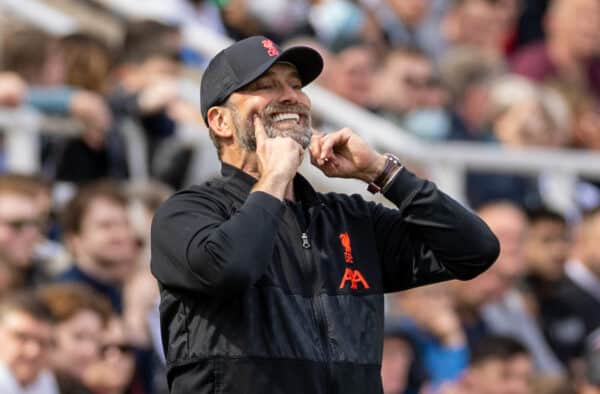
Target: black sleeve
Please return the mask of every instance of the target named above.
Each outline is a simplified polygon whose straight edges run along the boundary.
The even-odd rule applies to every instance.
[[[242,292],[253,284],[263,273],[271,259],[279,223],[283,210],[283,205],[280,200],[266,193],[260,192],[252,192],[240,209],[232,213],[216,198],[205,192],[194,191],[176,195],[160,207],[153,220],[151,239],[152,256],[151,263],[152,271],[162,286],[188,290],[213,295],[230,295]]]
[[[497,239],[485,223],[476,215],[442,192],[431,182],[419,178],[403,168],[384,195],[399,208],[391,209],[374,204],[372,210],[378,250],[380,255],[384,280],[384,290],[387,292],[400,290],[450,279],[471,279],[487,269],[496,259],[499,253],[499,244]]]

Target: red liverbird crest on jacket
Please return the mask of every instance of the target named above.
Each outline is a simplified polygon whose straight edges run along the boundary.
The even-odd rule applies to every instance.
[[[345,288],[348,282],[351,284],[350,288],[354,290],[358,289],[359,282],[365,289],[369,289],[369,285],[359,270],[346,267],[345,271],[340,284],[339,287],[341,289]],[[344,251],[344,257],[347,265],[353,264],[354,262],[352,251],[350,238],[348,233],[342,233],[338,235]]]

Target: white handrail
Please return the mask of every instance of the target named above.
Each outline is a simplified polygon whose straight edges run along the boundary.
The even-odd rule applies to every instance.
[[[0,0],[0,7],[8,10],[12,13],[34,24],[48,32],[59,35],[71,33],[75,30],[76,24],[72,18],[51,7],[43,2],[38,0]]]

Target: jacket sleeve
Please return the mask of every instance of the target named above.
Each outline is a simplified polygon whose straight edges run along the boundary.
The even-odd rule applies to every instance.
[[[283,207],[281,201],[264,192],[252,192],[239,210],[232,213],[227,212],[228,208],[206,192],[190,192],[177,195],[161,206],[153,218],[151,240],[152,257],[151,262],[152,272],[162,286],[198,292],[210,295],[232,295],[242,292],[256,282],[263,273],[271,258]]]
[[[488,227],[479,217],[439,190],[433,183],[415,176],[403,168],[384,195],[399,208],[391,209],[378,205],[373,206],[374,227],[384,280],[384,292],[396,291],[450,279],[468,280],[485,271],[496,259],[499,253],[499,244],[497,239]]]

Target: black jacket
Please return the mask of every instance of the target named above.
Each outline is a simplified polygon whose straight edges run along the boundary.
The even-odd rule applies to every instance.
[[[500,252],[497,239],[480,219],[431,184],[402,169],[385,195],[399,209],[390,209],[355,196],[316,193],[304,178],[298,175],[294,182],[297,203],[283,202],[266,193],[249,191],[257,180],[237,169],[224,164],[222,178],[177,193],[157,210],[152,227],[152,271],[160,283],[162,337],[167,358],[168,380],[172,393],[376,393],[382,392],[380,374],[384,319],[383,294],[452,278],[470,279],[487,269]]]

